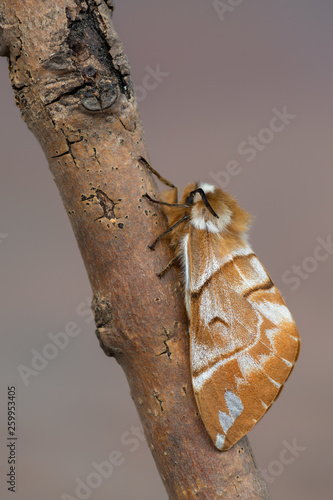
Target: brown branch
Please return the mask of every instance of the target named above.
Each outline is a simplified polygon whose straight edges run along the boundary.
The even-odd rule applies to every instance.
[[[153,206],[142,196],[147,192],[156,197],[156,186],[144,164],[137,162],[140,156],[147,157],[143,131],[134,94],[128,62],[111,21],[112,8],[111,1],[95,0],[24,0],[4,0],[0,7],[0,54],[8,56],[11,81],[22,116],[43,147],[78,242],[94,294],[93,304],[99,341],[107,355],[115,357],[125,371],[149,444],[170,499],[211,499],[220,498],[265,499],[269,497],[254,462],[248,440],[244,438],[228,452],[220,453],[212,444],[201,422],[192,392],[189,365],[187,323],[179,280],[173,269],[160,280],[155,275],[165,267],[172,256],[167,246],[161,242],[153,254],[147,247],[165,228],[165,219],[159,207]]]

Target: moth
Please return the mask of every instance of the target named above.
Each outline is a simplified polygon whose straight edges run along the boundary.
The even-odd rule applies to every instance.
[[[177,202],[177,190],[173,184],[161,177],[145,160],[140,158],[145,165],[172,189],[164,193],[162,199],[156,201],[146,194],[148,201],[162,204],[169,223],[169,229],[160,235],[151,246],[152,250],[162,236],[167,235],[175,256],[166,269],[179,260],[184,284],[185,303],[190,325],[190,360],[193,390],[202,421],[215,446],[220,450],[228,450],[243,436],[249,432],[275,401],[292,370],[299,354],[300,338],[294,321],[281,295],[249,245],[247,234],[250,220],[249,214],[239,206],[235,199],[218,187],[208,184],[191,183],[185,188],[181,200]]]

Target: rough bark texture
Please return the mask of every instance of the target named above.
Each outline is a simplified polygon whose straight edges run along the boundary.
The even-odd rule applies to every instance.
[[[199,417],[191,387],[187,333],[188,327],[179,279],[173,269],[160,281],[155,274],[163,269],[171,258],[169,247],[161,243],[153,254],[146,245],[165,229],[165,220],[162,211],[141,197],[146,191],[155,197],[156,187],[149,172],[137,159],[141,155],[147,158],[143,131],[133,90],[128,61],[111,20],[113,5],[111,1],[95,0],[4,0],[0,7],[0,54],[9,58],[9,72],[16,99],[23,118],[42,146],[72,225],[87,270],[94,295],[93,303],[99,340],[106,354],[115,357],[124,370],[151,449],[159,471],[171,499],[236,499],[268,499],[269,495],[256,467],[247,438],[243,439],[228,452],[220,453],[212,444]]]

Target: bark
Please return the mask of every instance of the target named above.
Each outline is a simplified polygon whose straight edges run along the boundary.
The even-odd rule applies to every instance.
[[[171,499],[213,499],[217,498],[268,499],[269,495],[256,467],[248,440],[244,438],[226,453],[217,451],[206,433],[197,410],[191,386],[188,341],[188,326],[178,274],[172,269],[161,280],[156,277],[172,257],[167,245],[162,241],[153,253],[147,246],[167,227],[161,208],[152,205],[142,196],[147,192],[154,197],[158,194],[151,174],[137,158],[148,157],[127,58],[111,21],[113,6],[112,1],[94,0],[4,0],[0,7],[0,54],[8,57],[10,78],[22,116],[42,146],[72,225],[89,277],[94,296],[92,307],[95,313],[98,339],[106,354],[115,357],[125,371],[134,401],[140,416],[147,440],[168,493]]]

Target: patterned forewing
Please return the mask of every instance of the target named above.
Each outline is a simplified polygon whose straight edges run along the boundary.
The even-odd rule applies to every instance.
[[[199,410],[206,428],[216,446],[220,449],[227,450],[247,433],[264,414],[276,398],[289,375],[297,358],[299,347],[299,336],[293,320],[279,292],[270,279],[260,262],[248,246],[228,252],[217,236],[206,233],[205,246],[201,252],[191,253],[191,246],[196,243],[192,240],[196,237],[195,233],[190,236],[188,250],[192,260],[190,264],[190,301],[191,307],[190,344],[193,387]],[[203,283],[200,279],[199,268],[207,278]]]

